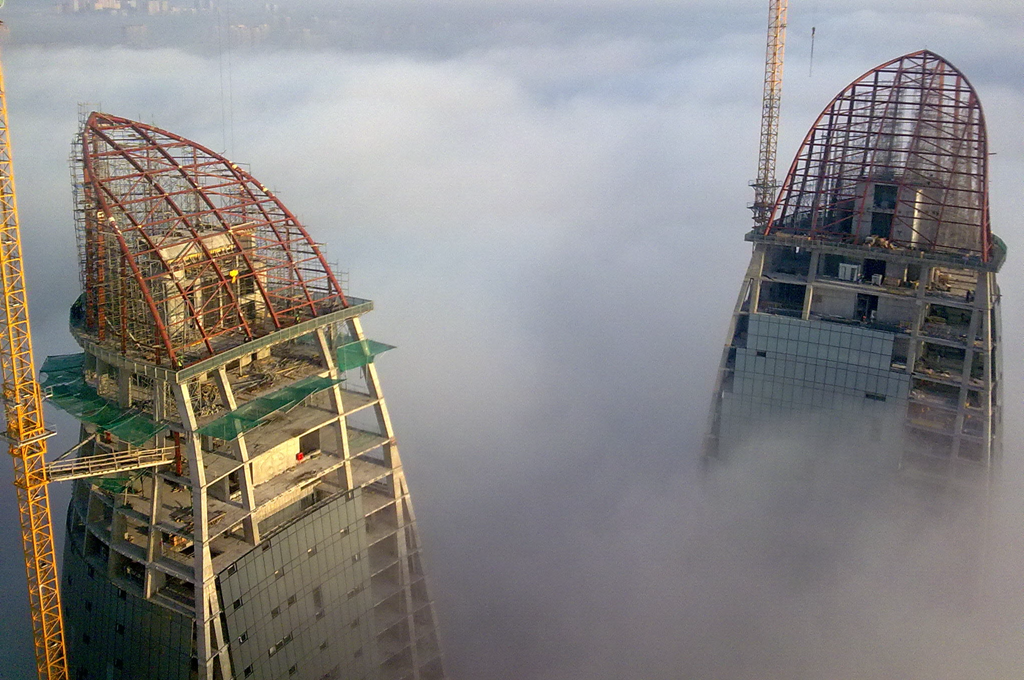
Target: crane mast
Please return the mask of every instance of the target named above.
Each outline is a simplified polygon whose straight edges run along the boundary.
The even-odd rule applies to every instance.
[[[757,177],[752,184],[755,191],[755,199],[751,207],[756,230],[763,230],[770,218],[777,185],[775,175],[779,116],[781,97],[786,23],[788,0],[769,0],[769,15],[759,151],[759,161]]]
[[[67,680],[67,670],[58,578],[48,491],[48,475],[45,460],[47,431],[44,424],[40,388],[35,373],[9,135],[5,85],[0,65],[0,301],[0,365],[7,429],[3,436],[8,443],[14,466],[14,483],[17,493],[33,630],[36,662],[40,680]]]

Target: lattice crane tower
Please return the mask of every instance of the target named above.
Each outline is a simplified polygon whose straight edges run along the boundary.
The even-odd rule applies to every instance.
[[[751,207],[756,228],[763,229],[769,220],[777,186],[775,171],[776,162],[779,116],[781,97],[787,8],[789,0],[770,0],[763,96],[759,153],[758,177],[752,184],[755,191],[755,200]]]
[[[67,677],[63,628],[48,490],[48,473],[45,461],[47,431],[44,424],[39,383],[36,379],[17,210],[4,81],[0,69],[0,275],[0,297],[3,307],[0,317],[0,365],[2,369],[4,406],[7,426],[5,435],[14,465],[14,484],[17,491],[38,673],[41,680],[62,680]]]

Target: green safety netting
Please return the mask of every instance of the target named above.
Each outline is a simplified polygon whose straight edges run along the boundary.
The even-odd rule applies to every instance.
[[[114,493],[122,493],[130,487],[133,481],[132,477],[124,476],[112,477],[95,478],[91,479],[101,488]]]
[[[122,440],[136,446],[144,443],[166,428],[163,424],[155,422],[137,410],[125,410],[118,417],[102,426],[107,431]]]
[[[46,357],[40,372],[50,374],[56,372],[60,372],[77,370],[80,374],[85,362],[85,353],[78,353],[67,355],[55,355]]]
[[[39,372],[47,374],[42,386],[46,392],[49,401],[81,421],[97,425],[101,429],[134,446],[140,446],[167,427],[163,424],[155,422],[137,409],[124,409],[98,395],[95,389],[86,383],[83,376],[84,354],[48,356]]]
[[[286,411],[297,406],[308,397],[331,387],[341,380],[322,377],[310,376],[266,395],[252,400],[242,405],[233,411],[197,430],[198,433],[229,441],[235,439],[242,434],[261,425],[269,416],[282,411]]]
[[[336,354],[339,372],[361,367],[372,361],[375,356],[395,347],[372,340],[365,339],[343,344],[336,349]]]

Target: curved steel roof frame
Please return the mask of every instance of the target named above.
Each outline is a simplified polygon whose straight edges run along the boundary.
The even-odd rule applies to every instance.
[[[865,73],[836,96],[817,119],[804,140],[784,182],[765,233],[776,231],[850,243],[875,243],[930,252],[979,256],[984,261],[990,260],[992,239],[989,220],[987,188],[987,141],[984,117],[978,96],[966,77],[942,57],[924,49],[895,59]]]
[[[83,229],[80,253],[85,280],[85,329],[103,343],[119,343],[121,352],[140,352],[155,362],[180,367],[215,354],[225,348],[346,306],[345,295],[318,247],[292,213],[261,183],[223,156],[179,136],[139,122],[95,112],[89,116],[82,133]]]

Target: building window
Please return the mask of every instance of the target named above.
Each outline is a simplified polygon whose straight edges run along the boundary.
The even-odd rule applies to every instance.
[[[123,667],[123,660],[119,658],[116,658],[113,664],[115,669],[122,669]]]
[[[297,672],[297,665],[292,665],[288,670],[288,674],[291,675],[295,675]]]
[[[92,609],[92,605],[91,601],[85,601],[84,606],[85,611],[90,612]]]
[[[271,610],[271,614],[272,618],[276,618],[280,615],[281,611],[280,607],[276,607]]]
[[[296,595],[292,594],[287,600],[287,604],[290,606],[295,604],[297,600]]]
[[[82,639],[83,643],[87,645],[91,643],[91,639],[90,634],[87,633],[83,634]]]
[[[243,602],[242,598],[238,598],[232,603],[233,610],[237,610],[241,608],[243,604]]]
[[[327,649],[328,645],[328,640],[326,639],[320,643],[319,648],[322,651]]]
[[[127,598],[127,592],[123,590],[119,590],[118,593],[118,598],[122,600],[126,600]]]
[[[285,572],[286,571],[282,568],[277,570],[274,573],[275,580],[278,579],[282,578]]]
[[[115,627],[115,631],[117,634],[121,634],[123,635],[125,631],[125,626],[122,624],[116,624]]]
[[[250,665],[244,669],[243,674],[244,677],[249,677],[253,675],[253,667],[254,666]]]
[[[277,643],[271,646],[268,652],[271,657],[277,653],[293,640],[293,634],[289,633]]]
[[[240,644],[244,644],[249,638],[247,631],[241,634],[238,639]]]
[[[307,551],[307,556],[312,557],[313,555],[317,554],[317,547],[315,546],[311,546]]]
[[[353,654],[354,659],[355,658],[359,658],[363,655],[363,650],[360,646]]]

